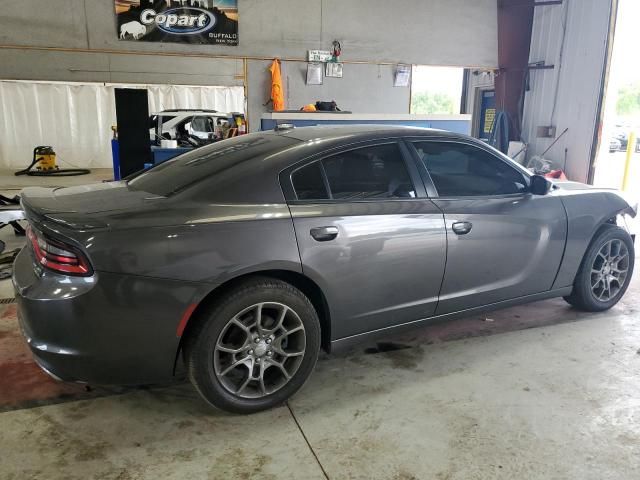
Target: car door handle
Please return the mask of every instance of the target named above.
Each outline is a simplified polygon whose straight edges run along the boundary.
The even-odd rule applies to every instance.
[[[470,232],[472,228],[472,223],[464,221],[460,222],[456,222],[452,224],[452,231],[458,235],[464,235]]]
[[[339,232],[338,228],[334,226],[327,226],[323,227],[319,227],[313,228],[310,231],[311,236],[317,241],[327,241],[332,240],[336,238]]]

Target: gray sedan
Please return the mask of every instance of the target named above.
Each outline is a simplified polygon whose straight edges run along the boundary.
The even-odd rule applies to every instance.
[[[571,182],[554,183],[532,174],[497,151],[470,137],[434,130],[380,126],[281,128],[226,140],[180,156],[125,181],[60,189],[30,188],[23,191],[22,204],[29,223],[28,243],[16,260],[13,277],[23,332],[39,365],[58,379],[105,384],[135,384],[159,382],[186,375],[210,404],[232,412],[250,413],[280,404],[301,387],[313,370],[320,348],[329,351],[381,336],[468,314],[553,297],[563,297],[579,310],[600,311],[615,306],[627,289],[634,265],[634,243],[626,228],[626,218],[637,213],[618,193]]]

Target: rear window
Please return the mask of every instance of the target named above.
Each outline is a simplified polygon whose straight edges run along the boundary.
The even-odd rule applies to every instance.
[[[169,196],[186,189],[195,184],[212,178],[236,165],[244,163],[253,159],[262,159],[287,147],[296,141],[280,135],[269,135],[251,134],[226,140],[191,151],[160,164],[128,181],[131,189],[143,191],[162,196]]]

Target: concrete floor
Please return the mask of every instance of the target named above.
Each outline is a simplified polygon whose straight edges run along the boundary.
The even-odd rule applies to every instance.
[[[13,191],[13,194],[19,193],[22,188],[30,186],[52,187],[81,185],[113,179],[113,171],[110,169],[93,169],[90,174],[86,175],[65,177],[48,177],[26,176],[15,176],[13,170],[4,170],[0,169],[0,189],[6,196]]]
[[[610,152],[605,148],[599,151],[595,164],[594,185],[601,187],[621,189],[622,188],[626,156],[626,152],[620,151]],[[628,194],[634,196],[636,201],[640,198],[639,193],[633,186],[640,184],[640,153],[633,152],[629,166],[628,177]]]
[[[606,314],[582,315],[567,308],[560,300],[500,311],[491,317],[494,322],[509,321],[517,315],[566,323],[428,345],[426,328],[415,337],[395,340],[411,348],[386,353],[366,354],[361,349],[348,355],[323,357],[307,385],[284,407],[251,416],[232,416],[208,409],[188,385],[142,390],[108,397],[0,413],[1,478],[202,478],[225,479],[268,478],[493,479],[640,479],[640,322],[637,302],[639,281],[623,304]]]
[[[385,345],[364,345],[344,355],[322,356],[308,384],[286,405],[268,412],[247,416],[233,416],[209,409],[188,384],[130,390],[121,394],[0,412],[0,479],[47,478],[153,479],[157,478],[266,479],[515,479],[640,479],[640,281],[637,274],[626,296],[612,311],[587,315],[569,308],[560,298],[424,328],[411,335],[390,339],[399,350],[385,352]]]

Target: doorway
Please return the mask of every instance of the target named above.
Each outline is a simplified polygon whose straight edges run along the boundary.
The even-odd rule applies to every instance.
[[[635,0],[618,0],[618,7],[609,74],[603,105],[604,111],[601,135],[594,167],[593,183],[595,186],[621,189],[638,199],[637,187],[640,183],[640,144],[638,138],[640,131],[640,70],[637,66],[637,20],[640,16],[640,3]]]

